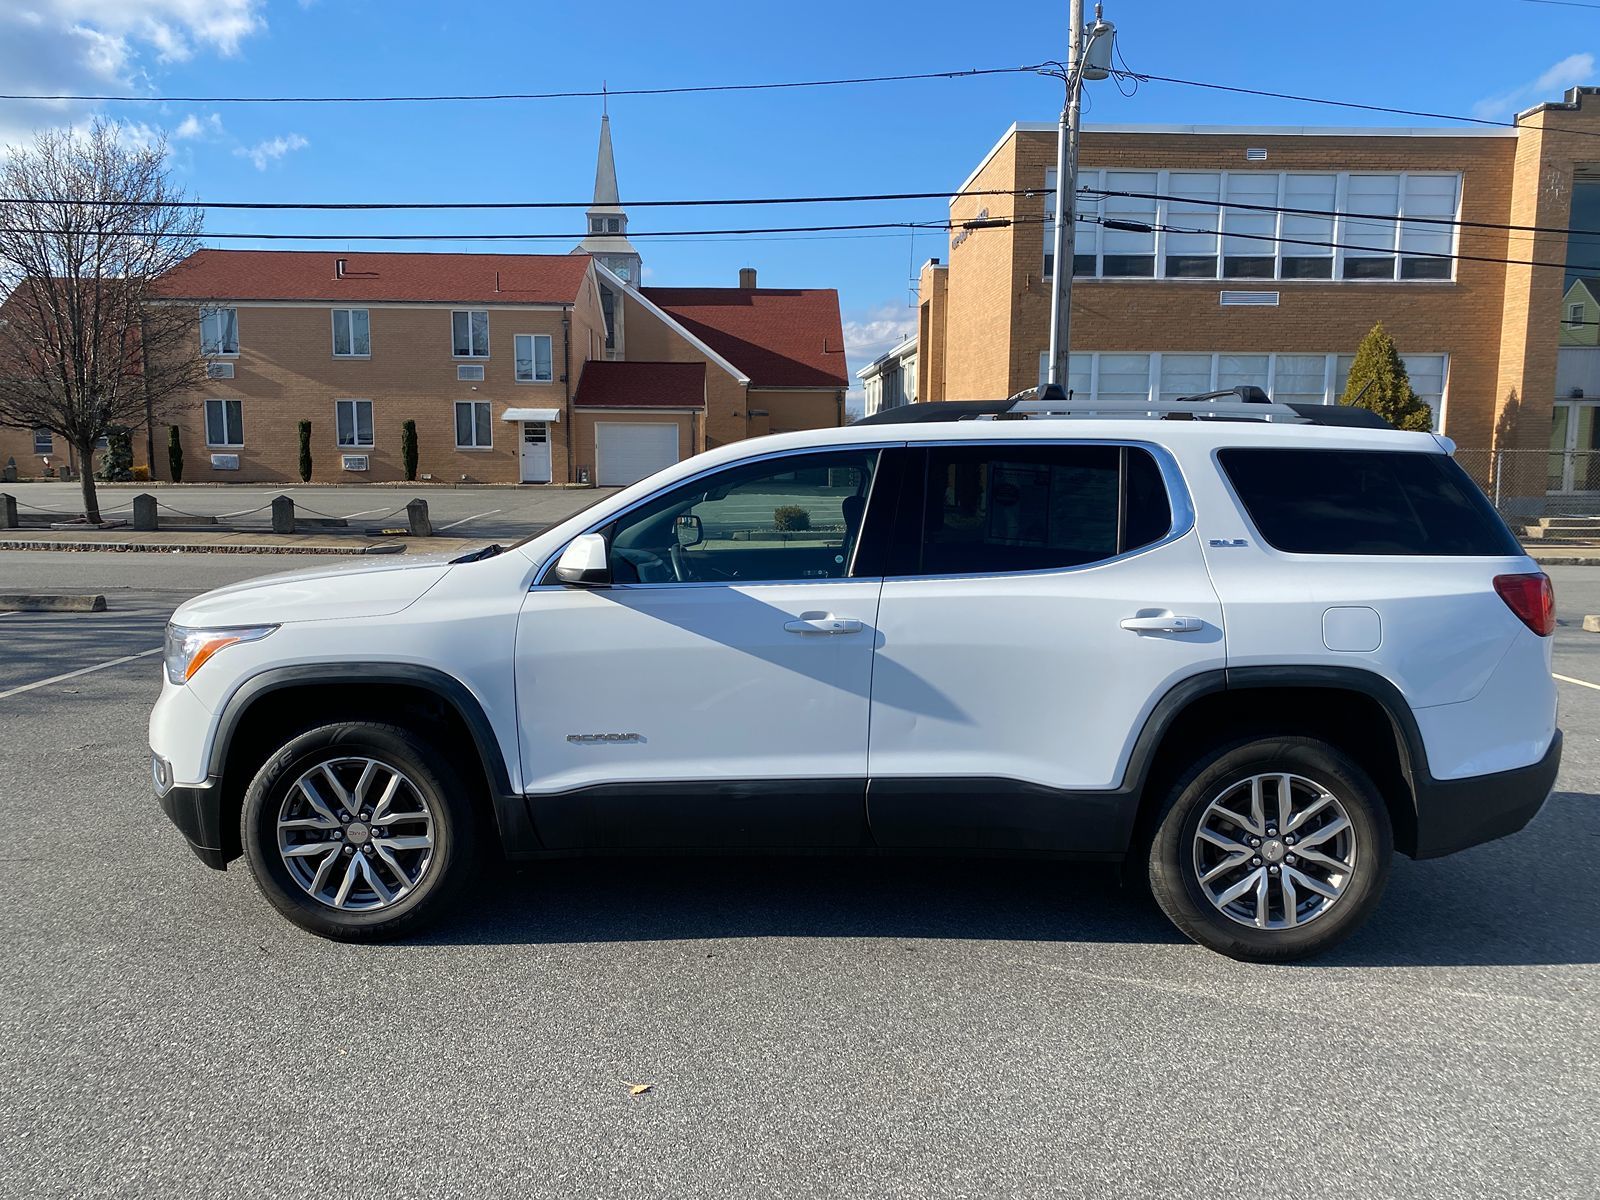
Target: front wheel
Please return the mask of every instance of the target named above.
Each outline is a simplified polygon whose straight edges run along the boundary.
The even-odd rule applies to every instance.
[[[1345,938],[1364,922],[1380,898],[1392,859],[1392,828],[1384,801],[1365,771],[1335,747],[1312,738],[1283,736],[1252,740],[1204,756],[1177,782],[1162,811],[1148,860],[1150,884],[1158,904],[1179,929],[1200,944],[1239,960],[1285,961],[1314,956]]]
[[[396,935],[441,912],[458,889],[473,848],[472,804],[459,773],[412,730],[374,722],[345,722],[318,727],[297,735],[268,759],[251,783],[242,808],[242,842],[247,863],[263,894],[290,921],[318,935],[344,940],[365,940]]]

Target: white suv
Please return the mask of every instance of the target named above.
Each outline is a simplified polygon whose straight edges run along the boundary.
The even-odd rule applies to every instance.
[[[1423,859],[1518,831],[1544,803],[1558,767],[1551,586],[1436,436],[1366,428],[1269,402],[1162,404],[1087,413],[1044,399],[1010,404],[913,406],[892,420],[735,443],[676,465],[507,550],[282,576],[217,590],[182,605],[169,628],[165,686],[149,722],[156,793],[202,860],[218,869],[242,853],[266,897],[294,923],[333,938],[389,936],[440,910],[491,846],[514,858],[639,850],[1011,853],[1126,862],[1189,937],[1239,959],[1283,960],[1315,953],[1349,934],[1377,904],[1394,850]]]

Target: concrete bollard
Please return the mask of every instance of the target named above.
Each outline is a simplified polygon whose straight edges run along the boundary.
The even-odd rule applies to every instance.
[[[7,460],[4,467],[0,469],[0,482],[12,483],[17,481],[17,468],[14,456],[8,456]]]
[[[420,498],[415,498],[407,504],[406,509],[411,535],[417,537],[431,537],[433,533],[427,500]]]
[[[272,532],[276,534],[291,534],[295,532],[295,519],[293,502],[289,497],[281,495],[271,501],[272,527]]]
[[[132,522],[134,531],[154,531],[159,529],[159,522],[156,497],[149,494],[139,494],[134,497],[132,504]]]
[[[16,499],[12,495],[5,493],[0,493],[0,529],[14,529],[19,527]]]

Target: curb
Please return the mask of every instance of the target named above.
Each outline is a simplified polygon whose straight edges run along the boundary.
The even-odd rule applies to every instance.
[[[19,612],[105,612],[107,607],[104,595],[94,594],[49,595],[45,594],[0,594],[0,611]]]
[[[385,543],[347,548],[323,546],[282,546],[260,543],[212,544],[150,543],[99,541],[91,542],[0,540],[0,551],[140,552],[233,553],[351,556],[369,554],[396,554],[405,552],[406,548],[403,543]]]

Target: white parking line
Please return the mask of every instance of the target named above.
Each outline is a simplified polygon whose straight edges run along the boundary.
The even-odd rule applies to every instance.
[[[467,517],[438,527],[440,530],[453,528],[461,524],[476,520],[505,511],[504,509],[497,509]]]
[[[1560,681],[1569,683],[1600,691],[1600,684],[1590,682],[1556,673],[1552,673],[1552,677]]]
[[[345,514],[345,519],[351,519],[362,516],[368,515],[386,510],[379,508],[375,508],[368,510],[364,510],[357,512]]]
[[[0,701],[5,699],[57,683],[157,654],[162,653],[162,647],[157,647],[152,649],[104,662],[0,692]]]

